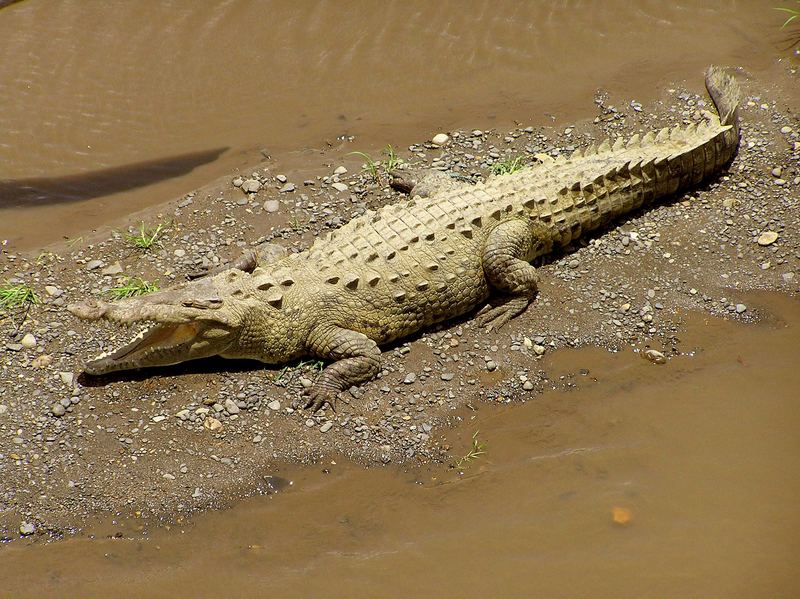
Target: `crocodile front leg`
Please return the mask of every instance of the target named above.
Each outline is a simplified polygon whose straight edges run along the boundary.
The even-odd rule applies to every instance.
[[[484,273],[490,285],[494,288],[511,296],[504,304],[494,307],[479,315],[477,321],[478,325],[499,329],[510,320],[524,311],[537,294],[539,277],[535,269],[529,262],[537,252],[541,235],[534,231],[530,221],[522,219],[512,219],[501,223],[492,230],[487,239],[482,256]]]
[[[380,370],[380,350],[375,342],[362,333],[331,325],[315,328],[308,337],[308,349],[314,356],[335,361],[322,372],[317,381],[309,391],[307,400],[303,407],[317,411],[327,403],[335,410],[335,401],[339,392],[375,378]]]

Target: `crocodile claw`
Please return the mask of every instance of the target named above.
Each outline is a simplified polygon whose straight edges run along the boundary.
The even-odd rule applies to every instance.
[[[313,387],[308,391],[308,396],[299,396],[293,403],[293,408],[298,409],[298,408],[309,409],[313,412],[316,412],[323,408],[327,403],[335,413],[338,392],[328,389]]]

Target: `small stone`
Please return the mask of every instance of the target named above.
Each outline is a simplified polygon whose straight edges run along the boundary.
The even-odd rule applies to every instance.
[[[292,183],[288,183],[281,187],[279,191],[281,193],[287,193],[294,192],[296,188],[296,186]]]
[[[24,348],[28,349],[32,349],[37,345],[37,341],[34,335],[30,333],[26,333],[20,341],[20,343]]]
[[[313,386],[313,381],[309,379],[306,377],[300,377],[299,381],[302,386],[307,389]]]
[[[447,372],[443,372],[441,375],[441,380],[445,381],[449,381],[453,380],[454,376],[454,373]]]
[[[280,207],[280,202],[277,200],[266,200],[263,205],[263,209],[268,212],[273,213],[278,211]]]
[[[782,169],[780,166],[773,168],[771,172],[773,176],[777,178],[781,177],[782,173]]]
[[[240,409],[236,403],[231,399],[229,398],[225,400],[224,405],[225,410],[230,414],[236,414],[240,413]]]
[[[271,410],[276,411],[280,410],[281,406],[281,403],[277,400],[273,400],[268,403],[268,408]]]
[[[123,272],[123,268],[118,260],[111,265],[106,267],[102,269],[101,274],[107,276],[112,276]]]
[[[222,427],[222,423],[216,418],[211,416],[207,416],[203,423],[204,428],[210,431],[219,431]]]
[[[446,144],[450,139],[448,135],[444,133],[439,133],[433,137],[432,140],[433,143],[440,146]]]
[[[534,389],[534,384],[530,381],[525,381],[522,386],[523,390],[529,391]]]
[[[745,312],[747,310],[747,306],[744,304],[739,303],[735,305],[735,310],[737,314],[741,314]]]
[[[577,269],[579,267],[580,263],[577,259],[572,259],[568,264],[569,268],[573,269]]]
[[[320,428],[320,432],[325,433],[329,431],[333,426],[333,422],[331,421],[325,421]]]
[[[59,417],[61,417],[65,415],[66,411],[65,407],[63,406],[59,403],[55,403],[51,408],[51,412],[54,416]]]
[[[546,349],[543,345],[535,344],[533,346],[533,350],[535,354],[540,356],[544,354],[546,350]]]
[[[48,295],[52,297],[59,297],[63,294],[62,290],[55,286],[50,285],[46,285],[48,286],[45,286],[45,290]]]
[[[762,246],[768,246],[774,243],[779,237],[779,233],[772,231],[764,231],[758,238],[757,243]]]
[[[258,180],[254,179],[249,179],[244,182],[241,189],[247,193],[257,193],[261,188],[261,184]]]
[[[491,360],[486,363],[486,367],[489,372],[493,372],[493,371],[497,370],[498,366],[496,362],[495,362]]]
[[[316,423],[315,422],[312,418],[310,418],[305,421],[305,425],[309,428],[310,428],[314,427]]]
[[[31,523],[25,522],[21,522],[19,529],[20,535],[25,536],[32,535],[35,531],[35,525]]]
[[[411,372],[409,372],[406,376],[403,381],[404,384],[412,384],[416,381],[417,377],[415,373]]]
[[[158,423],[163,421],[167,419],[167,416],[163,415],[157,415],[152,418],[152,420],[154,423]]]
[[[85,267],[88,270],[95,270],[99,268],[103,265],[103,261],[98,259],[95,259],[88,262]]]
[[[236,177],[238,178],[233,179],[232,184],[238,188],[243,186],[244,180],[240,177]]]
[[[288,180],[286,176],[282,174],[280,174],[276,176],[276,180],[281,183],[286,183]]]
[[[346,167],[342,166],[338,166],[333,172],[334,175],[342,175],[347,173],[348,171]]]
[[[58,373],[62,382],[66,385],[71,387],[73,383],[74,379],[74,374],[71,372],[62,371]]]
[[[52,362],[52,356],[48,354],[41,354],[33,359],[31,363],[32,367],[43,369],[48,367]]]
[[[180,411],[175,414],[176,417],[183,421],[189,419],[189,415],[190,413],[188,409],[185,409]]]
[[[8,407],[4,404],[0,404],[0,415],[2,415],[8,412]]]
[[[784,134],[789,134],[792,132],[792,128],[788,126],[783,126],[780,130],[781,133]]]
[[[794,280],[796,274],[792,272],[782,273],[782,278],[784,282],[788,283]]]
[[[649,349],[643,352],[643,356],[650,361],[656,364],[666,364],[666,358],[663,353],[653,349]]]
[[[186,250],[180,248],[175,250],[173,252],[176,257],[181,258],[186,256]]]
[[[333,188],[338,191],[343,192],[348,190],[348,186],[345,184],[340,182],[336,182],[332,184]]]
[[[725,198],[722,202],[723,207],[727,209],[731,209],[735,207],[736,203],[736,199],[732,198]]]

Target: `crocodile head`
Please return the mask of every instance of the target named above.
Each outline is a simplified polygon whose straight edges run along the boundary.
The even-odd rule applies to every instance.
[[[84,365],[84,371],[90,375],[101,375],[116,371],[175,364],[190,360],[218,355],[233,358],[253,358],[272,363],[284,361],[293,357],[284,358],[287,326],[280,327],[281,313],[258,301],[248,283],[250,275],[237,271],[182,284],[163,291],[115,302],[94,301],[71,304],[67,309],[73,314],[85,320],[102,320],[119,325],[131,326],[144,325],[142,330],[127,343],[113,351],[102,354]]]

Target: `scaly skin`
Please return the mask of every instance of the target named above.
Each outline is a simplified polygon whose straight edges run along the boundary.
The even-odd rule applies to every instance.
[[[310,390],[306,407],[318,408],[334,401],[338,392],[376,377],[380,367],[380,346],[438,322],[467,313],[499,290],[509,300],[480,315],[478,323],[498,327],[525,310],[536,294],[538,276],[530,261],[657,199],[685,191],[712,177],[735,156],[738,146],[738,87],[733,79],[711,67],[705,81],[719,113],[698,126],[678,127],[624,141],[619,139],[508,175],[494,177],[476,185],[457,184],[435,176],[416,185],[413,199],[361,216],[315,243],[309,250],[270,262],[251,256],[226,271],[149,296],[112,303],[76,304],[68,308],[79,317],[128,323],[152,321],[156,323],[142,338],[85,366],[86,373],[97,375],[124,369],[171,364],[205,356],[254,359],[275,365],[309,355],[333,361]]]

